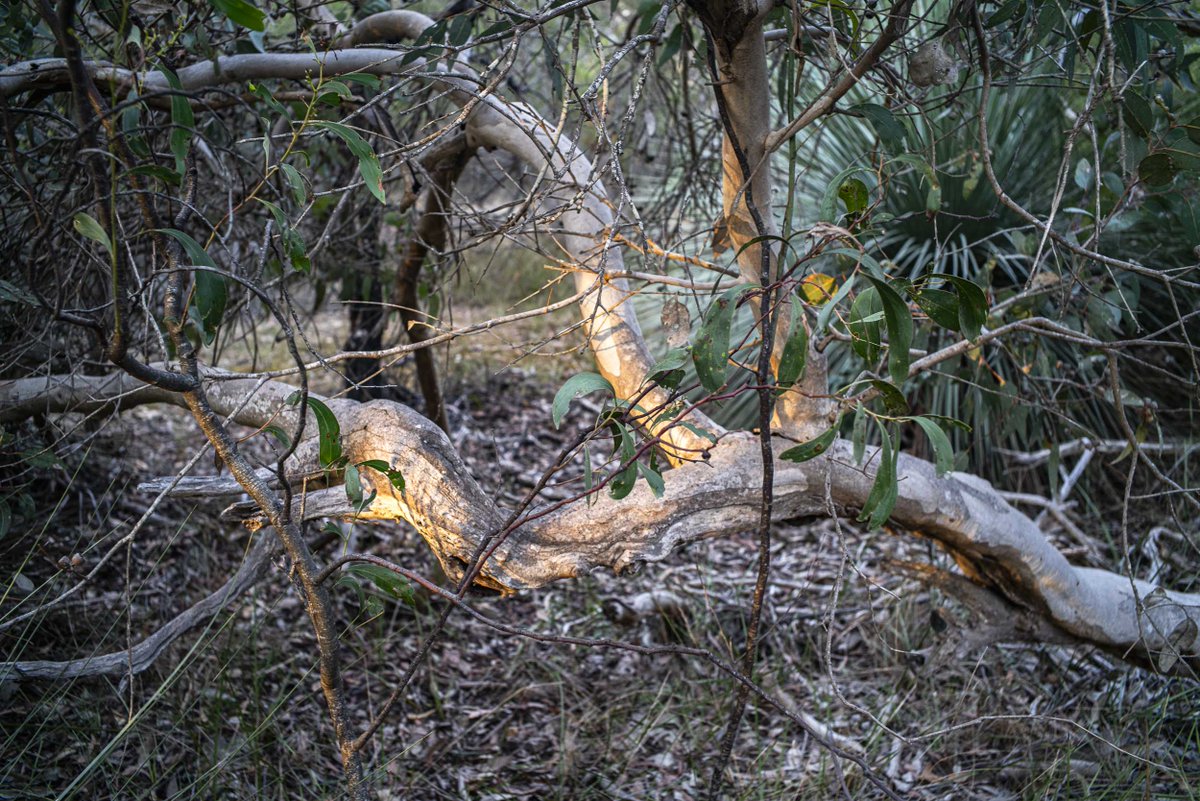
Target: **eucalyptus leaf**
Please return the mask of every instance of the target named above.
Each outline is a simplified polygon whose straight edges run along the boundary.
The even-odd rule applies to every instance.
[[[756,287],[749,285],[739,285],[727,290],[713,302],[706,313],[702,323],[697,331],[693,345],[692,356],[700,383],[711,392],[717,391],[726,383],[727,367],[730,345],[730,331],[738,300],[742,294]]]
[[[901,385],[907,378],[911,360],[910,351],[913,335],[913,323],[910,309],[901,296],[888,284],[869,275],[866,277],[878,292],[883,306],[888,332],[888,358],[889,372],[895,385]]]
[[[369,191],[381,203],[386,203],[382,177],[382,172],[378,158],[371,147],[361,135],[347,125],[331,121],[317,120],[310,123],[314,127],[330,131],[343,140],[358,160],[360,173]]]
[[[819,456],[826,452],[836,439],[838,434],[838,427],[835,423],[833,427],[816,437],[786,450],[780,453],[779,458],[783,460],[799,463],[803,463]]]
[[[805,325],[803,305],[799,298],[793,294],[791,298],[788,336],[781,353],[777,377],[777,384],[782,389],[787,389],[804,376],[807,362],[809,338]]]
[[[73,219],[74,229],[83,236],[99,243],[105,248],[111,259],[115,256],[114,246],[107,233],[95,218],[84,212],[78,212]]]
[[[602,376],[596,373],[587,372],[576,375],[567,380],[557,392],[552,404],[552,423],[558,429],[569,408],[572,401],[576,398],[599,391],[606,391],[615,395],[612,385]]]
[[[342,448],[340,438],[340,426],[335,416],[326,404],[317,398],[310,395],[306,398],[308,407],[312,410],[318,427],[319,460],[322,467],[329,468],[342,458]],[[298,405],[302,396],[300,390],[290,394],[285,402],[290,406]]]

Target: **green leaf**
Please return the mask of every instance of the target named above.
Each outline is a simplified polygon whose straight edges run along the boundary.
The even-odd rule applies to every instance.
[[[307,398],[307,405],[312,410],[318,426],[319,452],[319,460],[322,467],[328,468],[340,459],[342,454],[342,448],[340,440],[340,426],[335,416],[326,404],[310,394]],[[297,390],[287,397],[286,404],[290,406],[298,405],[302,396],[301,392]]]
[[[448,44],[452,47],[460,47],[466,43],[470,37],[475,17],[471,14],[461,14],[452,18],[448,32]]]
[[[566,381],[556,394],[552,404],[552,421],[555,428],[559,428],[564,417],[574,399],[601,390],[609,392],[615,396],[615,392],[608,380],[596,373],[586,372],[577,374]]]
[[[991,28],[1016,16],[1019,9],[1023,8],[1025,0],[1009,0],[995,12],[988,17],[985,23],[985,27]]]
[[[276,113],[286,120],[290,118],[287,108],[277,100],[268,88],[261,84],[256,84],[248,81],[247,86],[249,91],[261,99]]]
[[[353,154],[358,158],[360,173],[368,189],[380,203],[386,203],[382,179],[382,171],[377,157],[368,143],[354,130],[343,124],[330,121],[317,120],[311,124],[315,127],[331,131],[345,142]]]
[[[678,425],[697,436],[709,440],[712,444],[717,444],[717,438],[713,433],[694,424],[688,421],[680,421]]]
[[[879,293],[886,320],[889,339],[888,346],[888,358],[889,372],[895,384],[900,385],[907,379],[911,359],[909,351],[913,335],[913,324],[911,312],[903,299],[890,285],[867,274],[867,278]]]
[[[905,144],[906,132],[904,127],[896,119],[892,112],[883,106],[876,104],[860,104],[849,109],[850,113],[858,112],[869,121],[874,129],[885,149],[891,152],[898,152],[903,151]]]
[[[683,380],[686,374],[684,368],[689,360],[690,354],[686,348],[676,348],[671,350],[651,367],[647,375],[647,380],[658,384],[668,389],[676,389]]]
[[[54,451],[48,448],[34,449],[21,451],[18,455],[19,461],[35,469],[46,469],[62,465],[62,463]]]
[[[378,89],[382,83],[378,76],[368,73],[349,73],[341,76],[342,80],[350,81],[364,86],[370,89]]]
[[[845,205],[848,213],[855,214],[865,210],[869,204],[869,192],[867,186],[860,180],[856,178],[849,178],[840,185],[838,195]]]
[[[291,189],[293,198],[298,206],[302,206],[306,201],[308,196],[307,189],[299,172],[293,165],[283,163],[279,165],[281,171],[286,178]]]
[[[788,449],[779,454],[779,458],[783,460],[800,463],[810,460],[826,452],[836,439],[838,432],[838,424],[834,426],[815,438]]]
[[[966,279],[947,274],[935,273],[931,277],[948,281],[955,289],[959,298],[958,310],[959,318],[959,329],[970,341],[978,338],[987,318],[987,301],[985,291],[974,283]]]
[[[1133,90],[1127,90],[1121,97],[1121,118],[1135,134],[1143,138],[1147,137],[1154,128],[1154,112],[1146,98]]]
[[[729,289],[716,299],[707,311],[697,333],[693,344],[692,355],[700,382],[709,392],[715,392],[725,384],[730,343],[730,330],[739,297],[746,292],[757,287],[743,284]]]
[[[910,419],[921,427],[929,441],[934,454],[936,473],[940,477],[953,470],[954,454],[952,446],[947,436],[940,426],[932,420],[924,417],[915,417]]]
[[[787,389],[804,376],[807,361],[809,337],[804,322],[803,304],[793,292],[791,299],[790,320],[788,338],[781,353],[777,377],[777,383],[780,388]]]
[[[401,492],[405,491],[406,484],[401,471],[393,468],[385,461],[380,459],[366,460],[358,464],[359,468],[367,467],[383,474],[387,477],[392,487]]]
[[[867,522],[869,529],[877,528],[886,522],[895,506],[898,495],[898,485],[896,471],[896,461],[898,453],[894,451],[889,433],[881,421],[875,420],[881,435],[881,445],[875,480],[858,518],[859,522]]]
[[[861,464],[865,453],[866,437],[866,427],[868,419],[868,414],[863,404],[858,402],[856,409],[855,417],[853,423],[851,440],[853,449],[853,459],[856,464]]]
[[[281,427],[275,424],[271,424],[264,427],[263,431],[269,433],[274,436],[279,443],[285,450],[290,449],[291,445],[291,439],[289,434]]]
[[[356,466],[352,464],[347,464],[344,471],[344,486],[347,497],[353,507],[357,510],[362,509],[363,497],[363,491],[359,472]]]
[[[170,147],[176,162],[176,171],[181,177],[185,171],[185,162],[195,126],[194,115],[188,98],[182,94],[183,88],[177,76],[171,71],[165,68],[160,68],[170,86],[176,92],[171,95],[172,127],[170,138]]]
[[[415,602],[415,596],[411,583],[405,578],[379,565],[369,564],[356,564],[347,568],[346,572],[371,583],[386,595],[409,604]]]
[[[1160,152],[1148,155],[1139,162],[1138,169],[1139,178],[1149,186],[1165,186],[1170,184],[1178,172],[1178,168],[1169,154]]]
[[[854,283],[855,279],[855,275],[850,275],[829,301],[822,305],[818,315],[816,328],[814,334],[819,335],[825,331],[837,305],[848,295]]]
[[[618,450],[619,457],[622,464],[627,464],[627,467],[614,477],[609,485],[609,494],[615,500],[620,500],[628,496],[633,490],[638,474],[638,465],[635,460],[636,452],[632,435],[627,427],[617,423],[620,443]]]
[[[838,173],[828,185],[822,199],[819,209],[819,221],[834,222],[836,217],[835,206],[839,192],[845,180],[858,173],[868,173],[864,167],[854,166],[845,169]]]
[[[11,526],[12,517],[11,508],[6,500],[0,500],[0,541],[4,538],[8,532]]]
[[[871,366],[878,360],[882,344],[880,319],[882,312],[882,303],[878,292],[873,286],[859,293],[852,304],[847,322],[847,326],[852,338],[851,345],[855,352]]]
[[[638,469],[646,480],[652,491],[655,498],[662,498],[665,488],[665,483],[661,473],[651,467],[638,463]]]
[[[265,31],[265,13],[245,0],[211,0],[212,7],[235,23],[251,30],[261,32]]]
[[[909,291],[920,309],[933,321],[944,328],[955,331],[961,331],[961,326],[959,310],[959,298],[955,293],[940,289],[922,288]]]
[[[228,299],[228,290],[225,276],[205,270],[193,270],[195,290],[194,301],[205,337],[205,344],[211,343],[222,320]],[[181,243],[192,264],[217,269],[217,265],[208,253],[189,234],[173,229],[158,229],[158,232],[174,238]]]
[[[108,253],[111,259],[115,257],[114,247],[107,233],[95,218],[84,212],[78,212],[73,219],[74,227],[78,233],[87,238],[100,243]]]
[[[902,392],[895,385],[880,379],[871,379],[868,383],[879,391],[886,413],[893,416],[905,415],[909,413],[909,406]]]

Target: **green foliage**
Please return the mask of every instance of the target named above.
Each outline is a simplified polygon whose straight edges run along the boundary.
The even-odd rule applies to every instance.
[[[692,357],[700,383],[711,392],[715,392],[725,385],[730,351],[731,327],[739,298],[754,287],[743,284],[728,289],[714,300],[705,315],[702,323],[695,335],[692,348]]]
[[[340,438],[340,426],[335,416],[326,404],[318,398],[297,391],[288,396],[285,403],[289,406],[298,406],[302,398],[312,412],[318,427],[318,440],[319,460],[322,467],[329,468],[335,467],[342,458],[342,446]]]
[[[587,372],[574,375],[564,383],[557,392],[552,404],[552,422],[556,428],[560,427],[572,401],[579,397],[599,391],[605,391],[613,395],[613,389],[610,383],[604,377],[594,373]]]

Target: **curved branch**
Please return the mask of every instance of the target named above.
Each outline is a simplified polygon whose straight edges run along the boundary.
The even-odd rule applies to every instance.
[[[17,678],[61,680],[106,675],[135,675],[147,669],[166,648],[189,631],[209,620],[243,594],[261,579],[273,557],[280,549],[277,538],[261,535],[237,571],[224,585],[166,623],[132,648],[102,655],[64,661],[50,661],[44,660],[0,662],[0,681]]]

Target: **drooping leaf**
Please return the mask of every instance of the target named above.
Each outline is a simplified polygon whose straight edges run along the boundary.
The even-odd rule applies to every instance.
[[[10,302],[33,306],[38,306],[38,299],[29,291],[17,285],[5,280],[0,279],[0,302]]]
[[[776,384],[782,389],[787,389],[804,376],[807,361],[809,338],[805,324],[803,306],[799,299],[794,294],[791,299],[788,337],[781,352]]]
[[[286,178],[292,193],[293,198],[298,206],[303,206],[307,198],[307,188],[304,183],[303,179],[298,170],[292,165],[285,163],[281,163],[280,169]]]
[[[274,436],[281,446],[286,450],[291,447],[291,439],[289,434],[280,426],[274,424],[270,424],[264,427],[263,431]]]
[[[812,439],[781,452],[779,458],[783,460],[799,463],[805,462],[825,453],[837,437],[839,426],[835,425],[820,435]]]
[[[357,510],[362,509],[363,495],[363,491],[358,468],[352,464],[347,464],[344,471],[344,486],[347,497],[353,507]]]
[[[878,292],[873,286],[858,293],[852,305],[846,323],[852,338],[851,345],[855,352],[870,365],[874,364],[879,356],[882,342],[881,333],[881,322],[883,318],[882,304]]]
[[[342,458],[342,448],[340,440],[340,426],[335,416],[326,404],[319,399],[309,395],[307,399],[307,405],[312,411],[318,427],[319,460],[322,467],[329,468]],[[290,394],[286,401],[287,405],[292,406],[298,405],[302,396],[299,390]]]
[[[850,292],[855,280],[855,275],[850,275],[829,301],[824,304],[818,314],[817,323],[814,335],[820,335],[825,331],[832,316],[837,306]]]
[[[656,470],[639,462],[637,466],[642,475],[645,479],[650,487],[655,498],[662,498],[665,488],[665,483],[662,474]]]
[[[687,430],[693,434],[709,441],[715,445],[718,439],[712,432],[702,428],[686,420],[678,423],[679,426]]]
[[[638,474],[638,465],[635,460],[636,450],[632,434],[628,428],[622,424],[617,423],[619,445],[615,454],[626,467],[613,477],[609,484],[609,495],[615,500],[620,500],[628,496],[635,486]]]
[[[706,313],[703,321],[696,334],[692,351],[692,356],[700,383],[712,393],[725,385],[730,345],[730,329],[740,295],[756,287],[749,285],[740,285],[727,290],[713,302]]]
[[[368,189],[380,203],[386,203],[382,178],[382,172],[378,158],[369,144],[355,130],[344,124],[330,121],[319,120],[311,123],[314,127],[328,130],[343,140],[358,160],[360,173]]]
[[[971,281],[954,275],[938,273],[931,276],[949,282],[954,288],[958,295],[959,300],[958,307],[960,331],[970,340],[974,340],[978,338],[987,318],[987,300],[984,290]]]
[[[858,402],[856,409],[855,417],[853,422],[851,442],[853,450],[853,459],[856,464],[861,464],[865,453],[866,433],[868,414],[863,404]]]
[[[858,518],[859,522],[866,522],[870,529],[878,528],[886,522],[895,506],[898,495],[898,487],[896,471],[896,453],[893,448],[891,438],[884,424],[880,420],[875,420],[881,436],[881,442],[875,480]]]
[[[572,401],[576,398],[598,391],[606,391],[615,395],[612,385],[602,376],[596,373],[584,372],[573,376],[565,382],[556,394],[552,404],[552,422],[556,428],[560,427]]]
[[[888,331],[888,358],[889,372],[895,385],[901,385],[907,379],[909,367],[911,361],[910,350],[913,334],[913,323],[910,309],[901,296],[887,283],[868,275],[867,278],[878,292],[882,304]]]
[[[171,71],[165,68],[160,68],[173,92],[171,96],[172,128],[170,136],[170,148],[176,160],[176,171],[181,177],[185,171],[185,162],[192,138],[195,125],[194,115],[188,98],[182,94],[183,88],[177,76]]]
[[[115,256],[114,247],[107,233],[95,218],[84,212],[79,212],[74,216],[73,223],[76,231],[85,237],[101,244],[109,254],[110,258]]]
[[[910,418],[921,427],[931,445],[934,454],[936,474],[940,477],[953,469],[954,461],[953,447],[942,428],[933,420],[923,417]]]
[[[211,343],[213,337],[222,320],[228,299],[228,289],[225,277],[209,270],[193,270],[195,288],[194,301],[203,330],[206,344]],[[173,229],[159,229],[159,232],[175,239],[182,245],[192,265],[216,269],[216,263],[200,244],[186,233]]]

